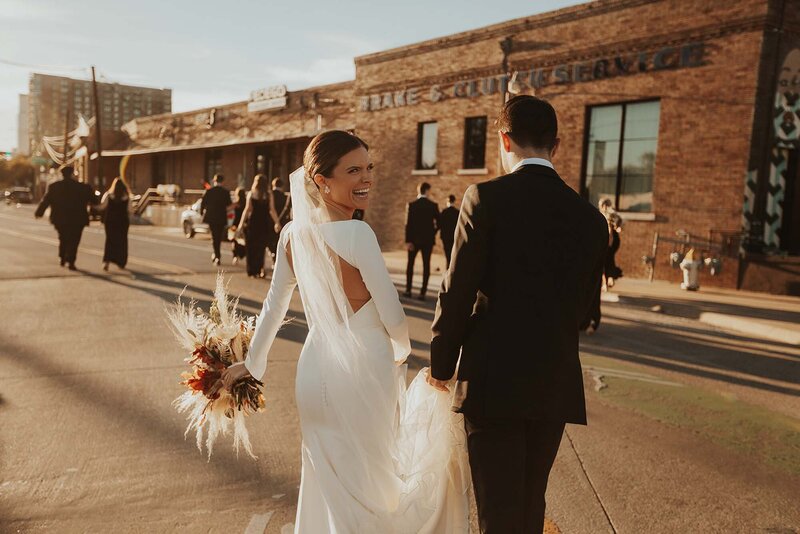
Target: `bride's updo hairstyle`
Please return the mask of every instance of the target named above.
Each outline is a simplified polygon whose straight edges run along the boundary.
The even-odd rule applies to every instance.
[[[342,157],[355,149],[362,148],[369,150],[368,146],[361,138],[349,132],[340,130],[331,130],[322,133],[313,138],[304,152],[303,162],[306,186],[313,198],[317,198],[318,185],[314,181],[314,177],[318,174],[330,178],[334,169]]]

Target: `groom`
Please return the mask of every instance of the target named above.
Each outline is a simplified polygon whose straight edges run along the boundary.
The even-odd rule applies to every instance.
[[[450,266],[443,282],[432,327],[430,384],[445,391],[458,366],[453,409],[465,415],[468,448],[481,532],[490,534],[543,532],[546,485],[566,423],[586,424],[582,371],[578,353],[578,327],[587,310],[602,269],[608,238],[608,228],[603,216],[560,178],[551,162],[559,145],[556,114],[549,102],[530,96],[515,96],[502,107],[497,123],[504,176],[468,188],[462,201]]]

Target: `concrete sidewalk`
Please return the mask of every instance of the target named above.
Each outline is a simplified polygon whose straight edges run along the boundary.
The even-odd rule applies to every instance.
[[[649,282],[645,280],[622,278],[610,291],[603,294],[602,298],[604,305],[632,307],[697,320],[716,328],[744,334],[757,338],[793,345],[800,345],[800,297],[793,297],[719,288],[706,286],[695,292],[681,290],[678,284],[662,281]],[[383,253],[387,267],[395,283],[404,288],[407,257],[404,250]],[[429,298],[433,299],[438,292],[445,270],[445,257],[435,253],[432,258],[431,273],[428,289]],[[421,260],[418,256],[413,283],[414,293],[418,293],[421,282]]]
[[[645,280],[623,278],[608,292],[603,294],[604,305],[616,305],[655,311],[669,315],[697,320],[716,328],[748,335],[753,337],[791,345],[800,345],[800,298],[711,287],[702,287],[698,292],[682,291],[678,284],[661,281],[649,282]]]

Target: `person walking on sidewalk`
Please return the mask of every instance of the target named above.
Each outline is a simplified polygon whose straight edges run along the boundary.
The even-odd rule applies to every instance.
[[[83,228],[89,225],[89,218],[87,209],[90,204],[95,205],[99,203],[98,197],[90,186],[75,180],[73,167],[67,165],[61,169],[63,179],[49,184],[45,194],[34,213],[37,219],[43,216],[48,207],[50,208],[50,221],[57,230],[59,239],[59,253],[60,263],[62,267],[66,264],[70,270],[77,270],[75,263]]]
[[[212,244],[213,248],[212,261],[215,265],[220,265],[221,261],[221,253],[220,248],[222,240],[226,237],[225,234],[227,223],[227,209],[232,204],[230,192],[222,184],[225,177],[221,174],[215,174],[213,180],[213,186],[205,192],[202,198],[200,211],[204,222],[208,224],[212,238]]]
[[[430,184],[423,182],[418,187],[418,196],[416,200],[408,204],[405,229],[405,238],[408,257],[406,275],[406,290],[403,295],[411,298],[411,293],[415,260],[418,252],[422,252],[423,268],[423,276],[421,290],[418,299],[424,302],[430,273],[430,263],[432,250],[435,242],[435,236],[438,230],[439,210],[437,205],[427,197],[431,188]]]
[[[103,212],[103,220],[106,236],[103,260],[103,270],[108,271],[110,262],[116,264],[120,269],[124,269],[127,263],[128,256],[129,206],[130,191],[124,180],[120,177],[115,177],[109,189],[103,196],[101,203],[104,207]]]
[[[454,240],[454,234],[458,219],[459,211],[455,206],[456,198],[454,194],[449,194],[447,207],[442,210],[439,219],[439,230],[446,259],[446,268],[449,268],[451,257],[452,248]]]
[[[613,288],[615,280],[623,276],[623,272],[620,267],[616,264],[616,254],[620,247],[620,234],[622,230],[623,223],[623,219],[613,207],[611,199],[605,198],[599,202],[599,209],[606,219],[609,227],[609,248],[606,257],[604,269],[604,275],[605,281],[603,288]]]
[[[277,177],[272,180],[272,188],[271,195],[275,213],[273,217],[275,220],[273,233],[268,247],[273,255],[277,253],[277,245],[279,236],[282,229],[291,219],[291,200],[289,194],[283,190],[283,181]]]
[[[247,256],[246,246],[239,242],[244,238],[241,236],[237,238],[238,230],[242,223],[242,218],[246,205],[247,193],[244,187],[237,187],[234,193],[234,197],[236,200],[234,210],[234,217],[233,224],[230,230],[234,232],[234,237],[232,240],[232,261],[233,265],[237,265],[241,259]]]
[[[562,180],[551,162],[559,146],[556,110],[547,102],[527,94],[513,97],[503,107],[497,120],[502,166],[507,175],[469,187],[463,196],[450,266],[439,294],[432,330],[429,384],[445,392],[458,368],[453,394],[453,409],[464,414],[469,455],[481,533],[541,533],[543,529],[547,481],[567,423],[586,424],[584,389],[578,349],[578,325],[585,315],[601,274],[608,241],[607,224],[601,214]]]
[[[251,277],[265,277],[265,262],[269,244],[273,241],[275,233],[275,222],[277,218],[272,194],[270,190],[268,178],[264,174],[259,174],[254,177],[253,186],[247,196],[246,204],[236,236],[244,235],[247,254],[247,274]],[[269,265],[272,265],[272,259],[270,255]]]

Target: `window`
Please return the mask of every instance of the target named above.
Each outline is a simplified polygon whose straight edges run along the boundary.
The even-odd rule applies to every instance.
[[[467,118],[465,122],[463,169],[480,169],[485,167],[485,154],[486,138],[487,116]]]
[[[222,151],[218,149],[214,150],[206,150],[206,181],[211,182],[215,174],[222,173]]]
[[[606,105],[589,108],[587,130],[587,145],[585,162],[584,193],[595,206],[603,198],[610,198],[618,211],[652,212],[654,166],[657,145],[660,105],[659,101],[650,101],[612,105]]]
[[[417,161],[416,166],[417,170],[430,169],[435,169],[437,161],[436,151],[438,127],[437,122],[418,123]]]

